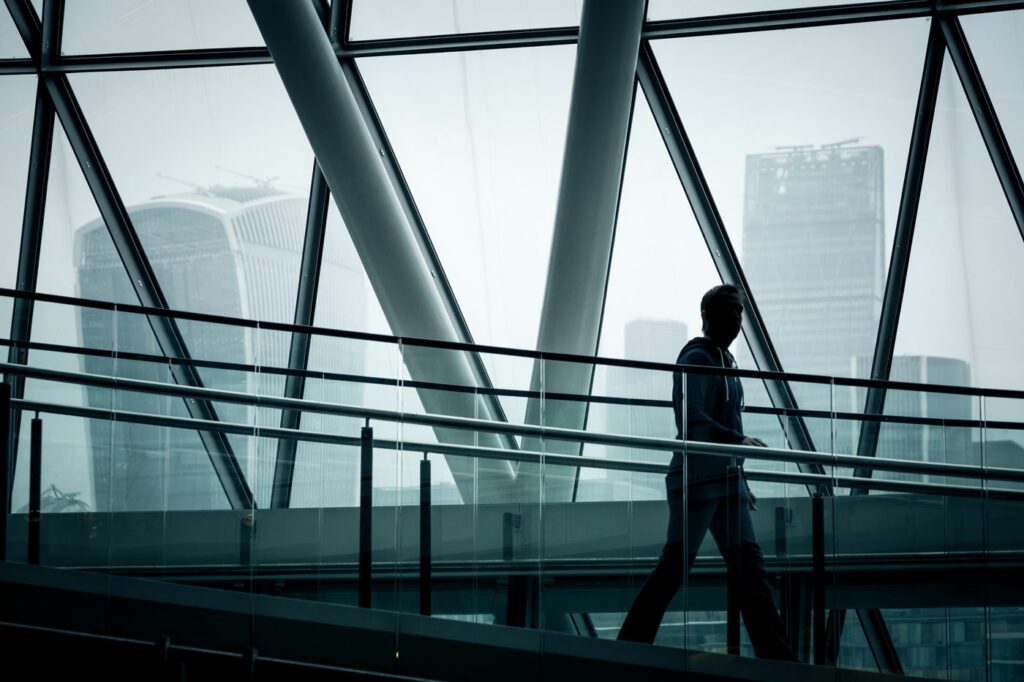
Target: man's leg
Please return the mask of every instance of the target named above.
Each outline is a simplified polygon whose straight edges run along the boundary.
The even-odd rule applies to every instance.
[[[754,533],[748,501],[744,498],[730,510],[724,498],[710,524],[711,531],[726,562],[728,572],[740,570],[741,582],[740,607],[744,623],[757,657],[786,660],[796,660],[784,633],[784,628],[773,600],[762,552]],[[738,523],[739,546],[731,545],[730,529],[735,533],[737,529],[728,527],[734,523]]]
[[[619,632],[618,639],[623,640],[652,643],[667,609],[693,563],[696,553],[714,514],[718,499],[690,501],[685,522],[688,542],[687,557],[684,564],[684,544],[682,531],[684,520],[682,515],[683,490],[669,490],[668,497],[670,517],[667,541],[655,569],[648,577],[637,596]]]

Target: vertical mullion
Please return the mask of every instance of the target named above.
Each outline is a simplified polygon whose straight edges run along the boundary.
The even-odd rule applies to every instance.
[[[19,252],[16,288],[21,291],[35,292],[38,275],[41,245],[50,163],[55,112],[41,79],[37,83],[36,100]],[[30,340],[34,305],[32,298],[15,298],[13,304],[8,361],[13,364],[28,364],[28,349],[23,344]],[[9,481],[13,484],[21,416],[20,411],[13,414],[11,420],[12,443],[11,474]],[[25,381],[23,376],[8,375],[7,382],[11,384],[12,398],[19,399],[23,398]]]
[[[889,378],[917,217],[933,123],[945,47],[940,28],[933,22],[929,37],[903,186],[880,317],[870,378],[881,382]],[[875,457],[880,428],[880,422],[870,421],[861,426],[856,455],[868,457]],[[864,410],[865,415],[880,415],[884,409],[885,387],[870,387],[867,392]],[[871,477],[873,470],[865,467],[856,469],[854,475],[860,477]],[[866,493],[867,489],[854,489],[851,493]]]
[[[293,322],[297,325],[312,326],[314,319],[330,195],[328,186],[318,164],[314,162],[296,303]],[[289,508],[294,477],[294,465],[298,442],[290,439],[279,439],[276,457],[270,508]],[[304,371],[307,369],[311,339],[309,334],[292,332],[288,363],[289,369]],[[306,377],[300,374],[289,374],[286,379],[283,396],[287,398],[303,398]],[[281,410],[281,428],[299,429],[301,421],[301,410]]]
[[[59,61],[61,52],[62,35],[64,11],[64,0],[44,0],[43,8],[40,63],[43,70]]]
[[[336,47],[345,45],[348,43],[351,20],[352,4],[353,0],[332,0],[329,27],[329,37],[332,44]]]

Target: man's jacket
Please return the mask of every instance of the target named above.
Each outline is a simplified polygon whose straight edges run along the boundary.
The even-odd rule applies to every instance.
[[[742,424],[743,390],[740,377],[676,372],[673,377],[673,392],[672,396],[678,439],[718,443],[739,444],[744,438]],[[724,496],[726,492],[726,472],[731,463],[730,458],[689,455],[687,479],[690,495],[696,498]],[[699,337],[691,340],[681,349],[676,364],[716,367],[736,367],[735,359],[727,349],[723,349],[707,338]],[[667,479],[669,490],[683,486],[682,469],[683,455],[678,451],[673,457]],[[742,458],[738,458],[737,463],[742,466]]]

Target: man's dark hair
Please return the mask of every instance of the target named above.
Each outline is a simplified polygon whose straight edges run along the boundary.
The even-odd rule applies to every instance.
[[[735,304],[737,301],[743,306],[743,297],[738,288],[730,284],[723,284],[714,287],[706,292],[701,300],[701,311],[714,312],[721,309],[722,306]]]

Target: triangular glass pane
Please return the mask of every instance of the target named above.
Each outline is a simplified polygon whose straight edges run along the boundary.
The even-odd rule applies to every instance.
[[[672,364],[688,339],[701,334],[700,299],[707,290],[722,283],[645,98],[639,92],[634,108],[598,353],[602,356]],[[594,377],[594,396],[664,402],[660,405],[593,403],[587,424],[590,430],[637,436],[675,438],[676,432],[671,404],[672,378],[671,372],[599,366]],[[577,500],[618,499],[661,499],[664,495],[663,477],[582,468]],[[587,445],[584,455],[667,463],[671,453]],[[785,447],[776,417],[750,414],[744,416],[746,431]],[[744,380],[750,406],[770,407],[762,382],[756,380]],[[733,346],[739,356],[751,357],[742,338]]]
[[[197,433],[140,424],[128,425],[69,417],[50,417],[44,428],[45,449],[53,454],[44,461],[44,488],[52,484],[63,493],[74,493],[94,511],[223,508],[227,502]],[[137,305],[138,300],[61,125],[55,124],[37,290],[43,292]],[[31,337],[33,342],[160,356],[161,352],[144,316],[41,302],[35,304]],[[26,383],[26,398],[47,402],[179,416],[188,415],[181,400],[62,383],[31,381]],[[167,363],[112,358],[69,351],[32,350],[28,356],[31,365],[55,369],[172,382]],[[19,448],[18,476],[27,475],[27,449]],[[18,489],[27,495],[27,480],[19,478]]]
[[[0,59],[13,58],[28,58],[29,56],[22,38],[11,16],[5,6],[0,9]]]
[[[75,0],[65,4],[62,43],[62,54],[112,53],[261,46],[265,43],[245,0],[121,0]]]
[[[912,247],[895,347],[896,361],[903,355],[929,360],[951,358],[959,366],[926,379],[934,383],[1017,389],[1024,385],[1024,360],[1019,351],[1019,340],[1024,332],[1024,316],[1018,302],[1024,289],[1024,241],[1013,218],[954,67],[948,58],[944,62],[919,211]],[[987,419],[1000,419],[997,415],[987,414]]]
[[[293,319],[313,155],[278,75],[272,64],[242,67],[78,74],[70,79],[169,305],[176,309],[287,323]],[[272,356],[286,359],[286,348]]]
[[[0,166],[0,240],[7,246],[0,251],[0,287],[15,288],[21,237],[25,191],[31,144],[36,86],[36,76],[7,76],[0,79],[0,158],[6,160]],[[11,324],[12,300],[4,297],[0,302],[0,334],[7,336]]]
[[[500,0],[356,0],[352,3],[350,37],[354,41],[406,37],[578,26],[583,0],[522,0],[512,3]]]
[[[567,120],[575,52],[574,46],[417,55],[359,60],[360,67],[473,337],[479,343],[525,348],[536,346]],[[519,363],[487,358],[494,385],[506,388],[526,388],[531,376]]]
[[[657,41],[656,53],[766,325],[784,370],[847,377],[855,370],[857,357],[872,354],[888,256],[901,189],[928,31],[926,19]]]
[[[92,194],[61,124],[57,120],[54,129],[37,286],[39,292],[95,299],[119,303],[139,304],[139,302]],[[54,339],[67,338],[62,335],[75,326],[61,323],[53,332]]]
[[[981,75],[1017,164],[1024,162],[1024,82],[1020,79],[1024,69],[1024,44],[1021,39],[1024,34],[1024,10],[1009,12],[987,13],[962,15],[960,19],[979,68]]]

